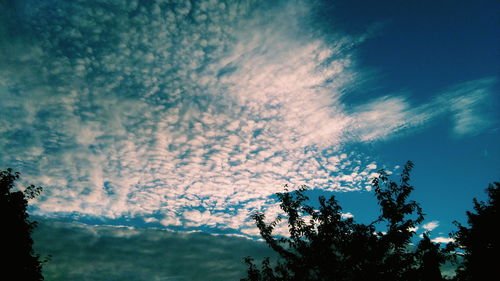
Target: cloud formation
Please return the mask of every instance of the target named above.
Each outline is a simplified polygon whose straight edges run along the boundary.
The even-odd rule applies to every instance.
[[[109,218],[140,217],[146,222],[169,226],[229,228],[244,230],[253,226],[248,215],[254,211],[276,211],[276,203],[269,197],[287,183],[297,186],[301,184],[328,191],[345,191],[365,189],[378,166],[368,157],[345,147],[349,143],[382,140],[412,131],[445,114],[452,114],[455,124],[452,130],[458,135],[474,134],[490,125],[481,109],[490,94],[494,79],[482,79],[453,87],[424,104],[412,104],[408,96],[382,95],[349,107],[342,102],[345,87],[357,83],[355,48],[365,38],[337,34],[333,45],[307,31],[308,2],[267,4],[256,1],[105,1],[37,1],[25,0],[13,7],[3,4],[14,16],[1,20],[0,67],[0,147],[5,153],[0,156],[0,166],[12,166],[25,173],[25,180],[45,186],[42,198],[36,202],[35,213],[42,215],[78,214]]]
[[[126,227],[94,226],[41,220],[34,234],[34,244],[37,252],[43,256],[52,255],[51,261],[44,265],[44,275],[46,279],[55,281],[60,280],[128,280],[132,281],[147,280],[175,280],[179,281],[210,280],[238,280],[246,275],[246,265],[241,261],[243,257],[250,255],[257,259],[261,259],[266,256],[274,257],[274,253],[264,243],[239,237],[217,236],[200,233],[188,233],[170,232],[154,229],[137,229]]]

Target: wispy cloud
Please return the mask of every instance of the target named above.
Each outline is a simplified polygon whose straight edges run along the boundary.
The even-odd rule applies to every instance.
[[[454,118],[454,133],[458,136],[474,135],[480,132],[494,124],[494,118],[493,113],[490,108],[491,99],[493,98],[491,86],[496,83],[496,79],[492,78],[485,78],[456,85],[449,89],[443,97],[449,97],[448,102]]]
[[[354,138],[363,141],[382,140],[403,134],[407,134],[426,126],[435,119],[444,115],[451,115],[454,125],[452,130],[454,135],[459,137],[476,134],[494,125],[493,111],[488,110],[488,102],[493,96],[493,88],[497,81],[493,78],[484,78],[454,85],[441,93],[437,93],[433,99],[419,105],[411,103],[408,95],[390,96],[384,96],[354,108],[350,125],[352,129]]]
[[[437,221],[432,221],[427,223],[423,225],[422,224],[422,228],[423,228],[428,231],[432,231],[433,230],[439,226],[439,222]]]

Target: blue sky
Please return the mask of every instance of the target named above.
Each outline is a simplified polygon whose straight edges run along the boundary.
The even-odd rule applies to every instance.
[[[255,211],[265,211],[271,219],[280,212],[272,194],[281,191],[284,184],[309,186],[317,194],[338,194],[345,211],[361,221],[369,220],[375,211],[369,182],[382,167],[396,174],[408,159],[414,161],[414,196],[422,205],[427,216],[419,231],[433,229],[432,238],[445,237],[452,229],[452,220],[462,220],[474,197],[481,198],[488,183],[500,178],[498,72],[498,1],[411,1],[277,1],[24,1],[3,1],[0,34],[0,167],[12,167],[24,174],[24,181],[44,186],[43,195],[32,204],[32,214],[53,219],[108,224],[253,235],[257,234],[249,215]]]

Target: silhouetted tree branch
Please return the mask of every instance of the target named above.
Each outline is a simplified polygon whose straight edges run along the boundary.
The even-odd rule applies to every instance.
[[[280,257],[275,266],[271,267],[269,259],[264,260],[260,270],[249,256],[244,260],[248,267],[247,277],[240,280],[247,281],[289,280],[297,281],[310,280],[337,280],[348,281],[365,280],[384,281],[389,280],[434,281],[443,280],[439,267],[448,259],[447,251],[434,244],[426,234],[416,247],[412,246],[411,239],[415,233],[411,230],[423,221],[424,215],[419,204],[408,199],[414,188],[410,183],[410,173],[413,166],[413,162],[407,162],[401,174],[400,184],[391,181],[385,171],[381,170],[378,177],[373,180],[374,192],[382,212],[376,221],[368,225],[356,223],[352,218],[343,218],[340,206],[333,195],[328,199],[319,196],[319,205],[316,209],[306,204],[309,199],[305,194],[305,186],[291,192],[277,193],[281,208],[287,219],[289,233],[287,237],[273,235],[273,230],[284,217],[279,217],[271,223],[266,223],[264,213],[257,213],[252,216],[264,240]],[[385,224],[385,232],[376,230],[376,225]]]
[[[32,281],[44,280],[42,273],[42,266],[44,261],[40,261],[40,256],[33,251],[33,242],[31,235],[36,226],[36,222],[30,221],[27,211],[28,199],[32,199],[39,195],[43,188],[32,185],[28,186],[24,191],[15,191],[15,183],[19,178],[19,173],[13,173],[11,168],[4,171],[0,171],[0,219],[2,223],[1,234],[2,251],[1,272],[1,280],[15,280]]]
[[[466,212],[469,227],[464,226],[456,221],[455,223],[459,230],[452,234],[455,238],[455,242],[451,245],[455,248],[463,255],[463,263],[457,271],[456,280],[461,281],[484,280],[498,280],[500,277],[498,266],[500,265],[498,258],[499,248],[499,235],[498,231],[500,224],[500,183],[496,181],[487,188],[488,202],[481,202],[474,198],[473,201],[473,211]]]

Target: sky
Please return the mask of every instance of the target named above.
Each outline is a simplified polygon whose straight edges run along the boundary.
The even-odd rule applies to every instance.
[[[257,243],[251,240],[228,236],[216,236],[199,232],[192,233],[180,232],[170,232],[158,229],[137,229],[129,227],[94,226],[84,224],[43,220],[39,220],[39,224],[34,234],[35,246],[36,251],[44,257],[51,255],[50,261],[43,266],[45,280],[58,281],[70,280],[117,281],[150,281],[238,280],[243,277],[246,271],[246,266],[242,261],[242,257],[250,255],[259,260],[266,256],[275,257],[274,253],[263,243]]]
[[[305,184],[313,195],[337,195],[346,215],[367,223],[378,215],[370,183],[381,168],[391,172],[395,179],[408,159],[416,164],[411,176],[415,190],[412,197],[421,204],[427,217],[416,233],[430,230],[434,241],[446,241],[454,220],[465,221],[465,211],[471,209],[473,196],[483,200],[486,186],[500,177],[499,86],[498,1],[301,1],[143,0],[120,1],[0,0],[0,168],[11,167],[22,173],[24,182],[44,186],[43,194],[31,203],[30,214],[44,219],[98,225],[108,225],[240,235],[254,239],[258,233],[249,215],[260,210],[273,219],[280,211],[274,195],[287,183],[292,189]]]

